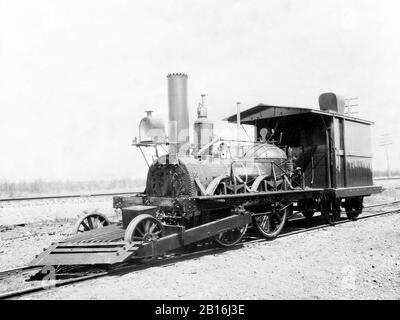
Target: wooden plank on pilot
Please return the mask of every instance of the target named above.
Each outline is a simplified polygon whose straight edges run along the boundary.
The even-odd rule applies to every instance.
[[[113,232],[117,230],[122,230],[120,226],[116,225],[111,225],[105,227],[87,231],[74,235],[62,241],[65,242],[70,242],[83,240],[89,238],[93,236],[104,234],[109,234],[107,233]]]
[[[115,253],[119,251],[120,247],[109,248],[105,247],[100,247],[95,248],[91,247],[78,247],[76,248],[55,248],[52,252],[51,254],[66,253],[70,253],[74,254],[79,253],[83,253],[102,252],[115,252]]]
[[[81,242],[104,239],[116,239],[123,238],[125,233],[125,230],[121,229],[117,229],[113,230],[105,230],[102,232],[93,233],[90,231],[83,233],[81,236],[77,237],[70,238],[62,241],[63,242]],[[105,228],[100,228],[103,229]]]
[[[101,236],[93,237],[88,239],[82,240],[81,240],[78,242],[84,243],[108,241],[117,240],[121,240],[124,238],[124,234],[118,233],[114,233],[116,234],[112,234]]]
[[[95,243],[84,243],[80,242],[62,243],[58,244],[57,247],[63,247],[61,248],[68,247],[82,247],[80,246],[87,247],[97,247],[101,246],[114,247],[120,247],[125,245],[127,243],[122,241],[121,241],[119,242],[113,242]]]
[[[118,261],[116,253],[113,252],[109,253],[99,252],[97,253],[79,253],[69,254],[65,253],[57,254],[50,254],[44,257],[39,261],[38,261],[36,265],[81,265],[104,264],[113,264]]]

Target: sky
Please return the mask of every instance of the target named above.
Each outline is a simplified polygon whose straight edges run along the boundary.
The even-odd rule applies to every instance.
[[[107,0],[35,0],[0,0],[0,180],[68,180],[145,178],[147,167],[138,150],[131,146],[132,139],[138,135],[138,123],[149,109],[167,120],[167,73],[179,72],[188,73],[188,97],[191,121],[195,119],[197,105],[202,93],[206,93],[210,119],[216,121],[217,130],[229,132],[229,126],[219,121],[235,112],[237,100],[246,109],[259,103],[318,108],[319,93],[332,91],[347,97],[358,97],[357,117],[374,121],[373,136],[374,169],[386,168],[385,150],[379,146],[380,135],[392,135],[393,145],[388,148],[391,167],[400,169],[400,144],[397,133],[400,111],[400,97],[397,93],[400,74],[400,21],[398,17],[399,1],[337,0],[199,1],[187,0],[138,1]]]

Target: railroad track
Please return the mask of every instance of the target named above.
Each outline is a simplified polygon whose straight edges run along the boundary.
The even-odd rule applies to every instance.
[[[120,192],[104,193],[82,194],[59,195],[51,195],[32,197],[26,197],[4,198],[0,198],[0,202],[12,202],[19,201],[40,200],[54,199],[73,198],[80,198],[95,197],[108,196],[127,195],[131,194],[140,193],[141,192],[133,191],[131,192]],[[393,180],[400,179],[400,177],[384,177],[382,178],[377,178],[373,180]]]
[[[86,274],[72,278],[60,280],[53,280],[49,284],[41,282],[39,286],[34,286],[24,289],[12,291],[0,294],[0,299],[6,299],[18,297],[51,288],[59,287],[92,279],[129,272],[135,272],[152,267],[159,266],[165,266],[177,263],[177,262],[210,254],[216,254],[239,249],[253,244],[269,241],[266,239],[249,235],[242,243],[230,248],[217,248],[207,245],[193,252],[185,252],[182,250],[177,250],[177,253],[158,258],[144,263],[138,264],[126,263],[107,270],[86,270]],[[289,221],[285,229],[277,238],[281,238],[334,226],[329,225],[321,222],[321,216],[316,216],[310,222],[303,218],[295,218]],[[11,276],[19,275],[23,275],[28,273],[40,271],[43,267],[33,267],[25,266],[23,267],[0,271],[0,281]],[[399,212],[400,208],[394,209],[376,213],[371,213],[366,211],[356,220],[361,220]],[[366,210],[379,207],[392,205],[400,203],[400,200],[381,204],[377,204],[363,207]],[[337,225],[355,221],[344,218],[335,223]],[[302,226],[295,226],[296,222],[304,222]]]
[[[15,268],[2,271],[0,271],[0,280],[1,280],[8,277],[12,275],[22,274],[36,270],[40,270],[41,268],[42,267],[38,267],[22,266],[24,267]]]
[[[61,195],[37,196],[39,197],[27,197],[5,198],[0,198],[0,202],[14,202],[19,201],[40,200],[56,199],[73,198],[82,198],[95,197],[108,196],[127,195],[137,193],[139,192],[137,192],[131,191],[133,192],[121,192],[115,193],[117,192],[109,193],[105,193],[83,194]]]

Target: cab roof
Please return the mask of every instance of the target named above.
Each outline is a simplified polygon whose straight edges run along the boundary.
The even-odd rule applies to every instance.
[[[329,110],[330,111],[307,108],[303,108],[283,106],[277,106],[262,104],[258,104],[258,105],[249,109],[245,110],[240,113],[241,123],[246,124],[254,125],[256,121],[262,119],[266,119],[296,115],[305,114],[318,114],[329,117],[337,117],[346,119],[362,123],[371,125],[373,122],[349,116],[348,115]],[[237,114],[228,117],[222,120],[227,121],[231,123],[236,123],[237,119]]]

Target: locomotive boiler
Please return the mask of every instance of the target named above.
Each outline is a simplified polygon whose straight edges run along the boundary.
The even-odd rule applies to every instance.
[[[349,219],[355,220],[362,211],[364,197],[381,191],[380,187],[373,186],[369,132],[372,122],[345,115],[341,97],[333,93],[327,93],[320,96],[320,109],[293,108],[260,104],[226,118],[228,122],[237,124],[239,131],[242,124],[253,125],[254,141],[227,140],[214,134],[214,123],[207,118],[207,108],[204,94],[197,108],[197,119],[192,127],[193,138],[190,142],[189,110],[187,99],[187,74],[168,74],[168,103],[169,117],[167,125],[149,110],[139,124],[139,135],[132,144],[141,150],[148,167],[145,191],[113,197],[113,206],[122,219],[111,223],[106,216],[98,212],[86,214],[77,221],[74,235],[67,239],[52,246],[32,261],[32,265],[114,264],[130,260],[156,256],[187,245],[212,239],[219,245],[228,247],[239,243],[250,226],[262,236],[269,239],[277,237],[284,227],[286,221],[301,214],[308,220],[318,211],[326,222],[334,225],[344,211]],[[154,153],[150,162],[145,156],[142,148],[152,149]],[[365,139],[363,144],[356,143],[356,139]]]

